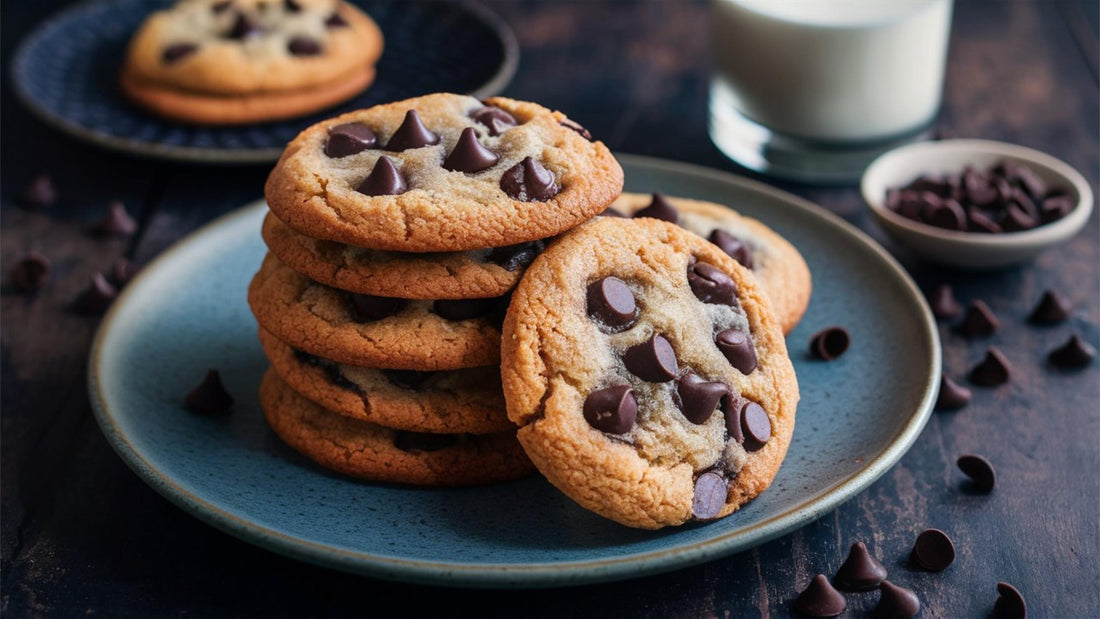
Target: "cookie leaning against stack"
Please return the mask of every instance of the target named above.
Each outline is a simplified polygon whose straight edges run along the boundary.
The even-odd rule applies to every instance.
[[[364,479],[430,485],[486,483],[519,477],[534,470],[515,438],[515,426],[507,419],[500,382],[500,328],[510,291],[548,238],[601,213],[621,193],[622,171],[606,148],[563,115],[532,104],[498,98],[482,102],[467,96],[437,94],[362,110],[312,126],[292,141],[269,178],[265,191],[271,209],[262,230],[270,251],[249,289],[249,302],[260,325],[260,338],[272,366],[260,393],[269,424],[286,442],[324,466]]]

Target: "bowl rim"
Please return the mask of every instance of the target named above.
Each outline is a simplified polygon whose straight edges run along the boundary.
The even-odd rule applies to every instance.
[[[861,178],[860,189],[863,200],[880,221],[918,235],[939,240],[982,247],[1009,248],[1031,245],[1045,245],[1075,234],[1084,226],[1091,214],[1093,203],[1093,195],[1090,184],[1079,171],[1065,162],[1049,154],[1027,147],[1006,142],[978,139],[952,139],[948,140],[921,142],[900,147],[879,156],[868,165]],[[1043,168],[1060,177],[1077,192],[1078,200],[1073,209],[1063,218],[1030,230],[992,234],[983,234],[942,229],[906,218],[884,206],[884,195],[872,194],[871,182],[885,165],[895,160],[925,157],[944,151],[990,154],[1023,162]]]

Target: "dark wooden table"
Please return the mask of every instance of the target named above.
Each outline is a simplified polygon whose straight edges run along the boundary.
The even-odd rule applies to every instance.
[[[5,279],[15,256],[36,247],[53,261],[51,280],[39,295],[27,298],[4,285],[2,296],[2,513],[0,517],[0,609],[8,616],[206,616],[363,615],[398,607],[411,616],[469,610],[505,616],[787,616],[793,596],[817,572],[833,573],[852,541],[865,540],[899,581],[919,592],[926,617],[985,616],[992,608],[997,580],[1010,581],[1022,591],[1034,616],[1096,616],[1100,611],[1100,380],[1096,362],[1079,373],[1052,372],[1041,362],[1046,352],[1075,330],[1096,347],[1100,338],[1100,234],[1097,212],[1076,239],[1021,269],[982,275],[952,272],[921,265],[883,237],[866,213],[855,188],[827,189],[783,185],[863,227],[898,255],[923,287],[952,282],[963,299],[985,298],[1006,324],[994,339],[1020,371],[1009,386],[977,391],[973,404],[958,413],[936,413],[915,446],[894,469],[857,498],[801,530],[748,552],[682,571],[615,584],[546,591],[481,591],[433,589],[370,580],[301,564],[246,544],[201,523],[169,504],[131,473],[103,439],[91,415],[85,388],[86,356],[98,319],[73,312],[70,305],[92,273],[106,269],[119,255],[144,264],[173,241],[220,214],[259,197],[268,167],[211,168],[129,158],[73,141],[36,122],[12,97],[7,69],[12,50],[25,31],[65,2],[41,0],[4,4],[2,30],[2,260]],[[711,144],[706,135],[709,26],[706,2],[497,2],[491,4],[513,25],[523,48],[519,72],[506,94],[565,110],[617,151],[653,155],[737,171]],[[1048,151],[1082,170],[1096,189],[1099,162],[1097,2],[959,1],[956,11],[940,130],[950,135],[1005,140]],[[903,564],[915,534],[930,525],[949,531],[960,549],[956,563],[942,575],[909,571]],[[997,466],[1000,484],[991,496],[962,493],[953,460],[965,451],[986,454]],[[1069,296],[1077,308],[1069,324],[1041,330],[1023,324],[1031,304],[1048,286]],[[126,240],[99,240],[86,229],[114,197],[123,200],[140,221],[140,232]],[[22,209],[13,200],[35,173],[50,172],[62,195],[57,206],[39,210]],[[957,377],[981,357],[987,342],[967,342],[943,328],[945,369]],[[872,593],[851,600],[854,610],[871,608],[878,596]]]

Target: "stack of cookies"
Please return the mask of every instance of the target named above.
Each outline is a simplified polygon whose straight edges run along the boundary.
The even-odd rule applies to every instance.
[[[271,209],[262,230],[270,252],[249,288],[249,302],[260,325],[260,338],[271,365],[260,390],[269,425],[289,444],[322,465],[364,479],[426,485],[478,484],[512,479],[533,471],[506,413],[500,373],[501,327],[511,291],[547,240],[598,215],[622,193],[622,170],[605,146],[564,115],[530,103],[498,98],[483,102],[468,96],[436,94],[354,112],[312,126],[290,143],[269,178],[265,193]]]

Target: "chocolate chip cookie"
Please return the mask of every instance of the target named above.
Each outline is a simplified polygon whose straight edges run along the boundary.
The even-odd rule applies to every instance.
[[[265,193],[272,212],[288,225],[306,236],[374,249],[413,252],[446,252],[508,246],[553,236],[598,214],[621,193],[623,172],[607,148],[562,114],[535,104],[498,97],[482,102],[472,97],[452,94],[434,94],[353,112],[311,126],[290,143],[266,183]]]
[[[515,286],[526,267],[545,246],[541,240],[506,247],[458,252],[420,254],[360,248],[331,241],[315,239],[296,232],[269,212],[263,224],[263,236],[270,250],[286,265],[318,282],[344,290],[365,294],[413,299],[466,299],[504,296]]]
[[[152,14],[133,37],[121,77],[122,90],[131,100],[162,116],[202,124],[234,124],[287,118],[309,113],[353,97],[369,85],[374,78],[374,64],[382,52],[383,37],[375,22],[355,7],[339,0],[183,0],[169,8]]]
[[[437,371],[492,365],[499,362],[500,336],[499,321],[506,300],[502,298],[458,300],[409,300],[348,293],[316,283],[294,271],[269,254],[249,286],[248,300],[260,326],[294,348],[340,363],[390,369]]]
[[[767,488],[783,460],[793,431],[799,389],[779,324],[755,279],[730,255],[698,236],[661,220],[601,217],[561,236],[531,265],[516,290],[503,327],[502,380],[510,419],[521,426],[518,439],[539,470],[557,487],[584,507],[625,525],[651,529],[726,516]]]
[[[772,308],[780,322],[784,333],[789,333],[798,324],[808,305],[812,289],[810,272],[804,259],[794,246],[758,220],[743,216],[726,206],[709,202],[653,194],[649,195],[625,193],[610,207],[619,214],[638,217],[648,216],[672,222],[711,241],[752,271],[772,302]]]
[[[394,430],[328,411],[300,395],[280,380],[272,369],[264,375],[260,390],[260,399],[268,424],[288,445],[322,466],[364,480],[428,486],[451,486],[485,484],[515,479],[531,474],[533,468],[511,432],[482,435],[450,434],[429,434]]]

